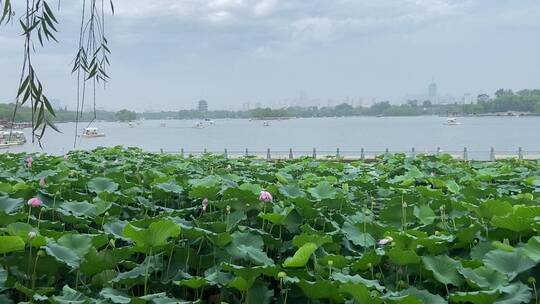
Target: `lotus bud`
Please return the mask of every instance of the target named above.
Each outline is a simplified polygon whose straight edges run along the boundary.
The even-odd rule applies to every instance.
[[[440,235],[440,233],[437,229],[437,231],[435,231],[435,235]]]
[[[28,205],[32,207],[41,207],[43,203],[40,198],[35,197],[30,199],[27,202]]]
[[[230,213],[231,209],[231,208],[228,204],[226,207],[226,212],[229,213]]]
[[[107,212],[106,211],[104,215],[108,217],[110,215],[108,211]]]
[[[32,231],[31,230],[28,234],[28,238],[31,240],[35,238],[36,238],[37,234],[36,232]]]
[[[393,238],[389,236],[386,237],[378,241],[378,245],[383,246],[388,244],[392,242],[393,242]]]
[[[45,255],[45,251],[43,250],[39,250],[37,253],[38,257],[39,255],[40,257]]]
[[[41,178],[39,181],[39,185],[43,187],[46,185],[45,178]]]
[[[31,155],[27,157],[25,161],[28,168],[32,167],[33,159],[33,158]]]
[[[270,192],[266,191],[261,191],[259,196],[259,200],[264,203],[267,203],[272,202],[273,198]]]
[[[478,242],[477,238],[476,240],[475,238],[473,241],[474,244],[477,244]]]
[[[228,164],[226,168],[227,170],[231,170],[232,168],[230,164]]]
[[[114,239],[110,239],[109,241],[109,245],[113,248],[115,248],[115,240]]]
[[[209,202],[210,201],[206,198],[204,198],[202,202],[202,208],[203,212],[206,212]]]
[[[334,263],[333,260],[328,260],[327,264],[328,264],[329,267],[332,267]]]
[[[371,269],[373,267],[372,263],[368,263],[367,266],[367,267]]]
[[[529,277],[528,280],[527,280],[530,285],[535,285],[536,283],[536,279],[533,277]]]
[[[277,276],[278,276],[279,279],[283,279],[287,277],[287,274],[285,272],[281,271],[282,272],[279,272]]]
[[[245,208],[247,208],[251,207],[250,206],[249,202],[248,204],[247,202],[245,206],[247,207]]]
[[[69,155],[67,154],[65,154],[63,158],[65,159],[63,160],[68,160],[69,159]]]
[[[403,208],[407,208],[408,206],[406,202],[403,202],[402,205]]]

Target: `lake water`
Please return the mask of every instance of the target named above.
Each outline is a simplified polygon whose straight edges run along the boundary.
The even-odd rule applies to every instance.
[[[100,146],[136,146],[148,151],[179,152],[182,147],[186,151],[199,152],[205,149],[212,152],[223,152],[226,147],[230,154],[241,153],[247,148],[254,153],[265,154],[268,147],[274,154],[286,155],[291,147],[296,154],[310,154],[314,147],[321,153],[334,153],[339,147],[342,155],[353,154],[358,155],[361,148],[374,153],[383,151],[387,148],[391,151],[410,151],[413,146],[418,152],[433,151],[440,147],[442,151],[460,153],[466,146],[470,152],[471,157],[489,157],[489,148],[494,147],[497,154],[516,154],[519,146],[529,153],[540,151],[540,117],[478,117],[458,118],[462,125],[452,126],[443,125],[445,118],[430,116],[424,117],[388,117],[306,118],[277,121],[270,121],[270,125],[265,127],[262,121],[254,121],[235,119],[215,121],[215,125],[200,129],[192,128],[198,121],[190,120],[143,121],[140,125],[135,124],[131,127],[125,123],[99,122],[92,124],[107,135],[101,138],[78,138],[76,149],[90,149]],[[58,124],[62,134],[49,130],[43,142],[43,150],[30,142],[22,146],[1,150],[0,153],[7,151],[18,152],[33,152],[42,151],[55,154],[61,154],[73,149],[75,123]],[[86,124],[80,124],[78,133],[81,134]],[[30,130],[25,130],[28,139],[30,139]]]

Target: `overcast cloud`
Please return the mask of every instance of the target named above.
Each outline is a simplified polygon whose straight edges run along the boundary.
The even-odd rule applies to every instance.
[[[212,109],[240,108],[243,103],[291,103],[302,94],[308,99],[318,98],[324,106],[328,99],[361,98],[367,103],[373,99],[399,101],[409,94],[424,93],[433,78],[438,84],[441,93],[459,97],[466,93],[492,93],[499,88],[540,88],[540,1],[536,0],[309,0],[114,0],[117,15],[108,17],[107,29],[112,51],[111,80],[106,90],[99,93],[98,105],[110,109],[192,109],[198,99],[207,99]],[[39,73],[47,88],[49,97],[57,99],[69,107],[74,106],[75,84],[70,71],[70,64],[75,52],[81,1],[61,2],[59,44],[39,49],[36,58]],[[22,53],[18,26],[0,27],[0,101],[11,100],[15,93]]]

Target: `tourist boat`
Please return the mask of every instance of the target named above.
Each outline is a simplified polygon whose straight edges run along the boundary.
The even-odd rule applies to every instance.
[[[446,122],[443,124],[451,126],[456,125],[461,125],[461,123],[457,121],[457,118],[453,117],[449,118],[447,118]]]
[[[26,142],[26,138],[24,132],[20,131],[0,131],[0,147],[3,148],[7,148],[11,146],[22,145]]]
[[[271,126],[270,125],[268,121],[264,121],[263,124],[264,128],[265,127]]]
[[[84,137],[92,138],[97,137],[104,137],[105,135],[104,133],[100,133],[97,127],[89,127],[84,129],[83,134]]]
[[[208,118],[206,118],[205,121],[207,123],[210,125],[214,125],[216,123],[214,121]]]

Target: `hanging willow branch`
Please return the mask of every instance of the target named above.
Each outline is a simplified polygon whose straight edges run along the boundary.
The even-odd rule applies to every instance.
[[[29,103],[32,111],[32,141],[37,140],[40,145],[45,132],[48,127],[58,131],[53,122],[55,112],[44,92],[44,89],[31,59],[35,52],[35,39],[43,47],[45,42],[54,41],[58,42],[55,36],[57,29],[58,22],[52,10],[48,0],[26,0],[24,12],[19,19],[24,42],[22,70],[18,88],[12,122],[14,122],[18,107]],[[109,77],[106,70],[109,63],[108,56],[110,52],[105,34],[105,0],[82,0],[82,9],[81,26],[79,36],[79,45],[72,70],[77,76],[77,101],[76,128],[84,110],[84,106],[88,81],[92,87],[92,96],[95,118],[96,84],[101,83],[105,84]],[[0,25],[9,23],[16,16],[11,0],[0,0]],[[114,15],[114,8],[112,0],[108,0],[112,12]],[[77,129],[75,135],[75,146],[77,135]]]
[[[78,52],[75,57],[72,72],[77,75],[77,114],[75,128],[75,133],[74,146],[76,145],[79,120],[84,112],[85,103],[88,86],[90,86],[93,105],[93,117],[90,124],[96,119],[96,88],[97,84],[103,83],[104,87],[109,77],[107,73],[107,68],[110,63],[108,57],[110,51],[105,33],[105,25],[104,0],[83,0],[83,5],[80,29]],[[114,15],[114,7],[112,1],[109,1],[111,10]]]

